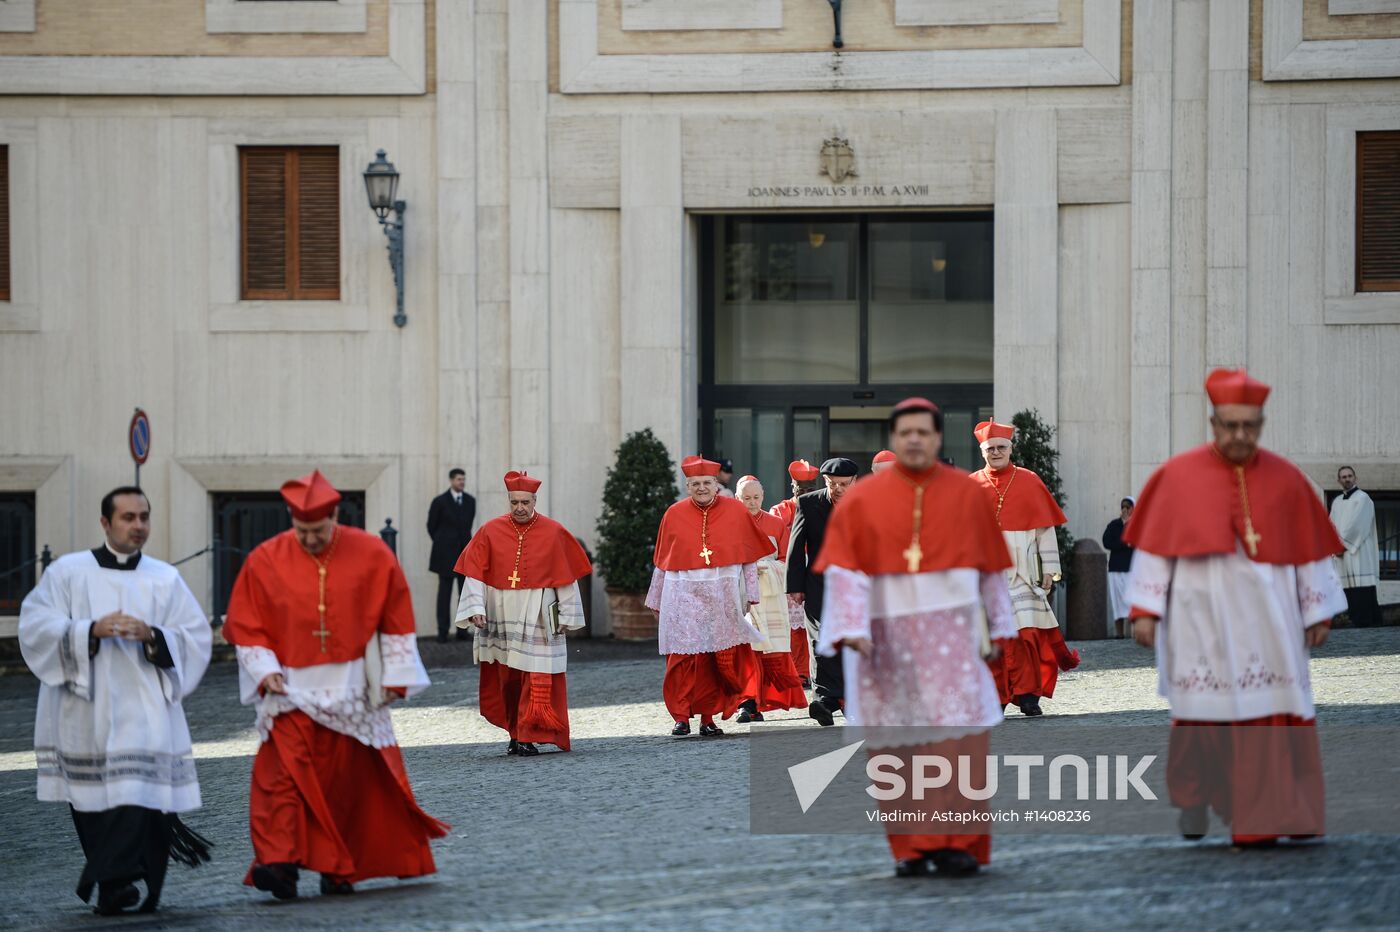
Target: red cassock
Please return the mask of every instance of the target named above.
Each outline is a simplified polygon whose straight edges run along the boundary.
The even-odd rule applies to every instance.
[[[520,527],[509,514],[496,517],[482,526],[461,554],[454,571],[496,589],[565,589],[593,572],[585,550],[562,524],[539,513],[522,541],[518,536]],[[520,742],[553,744],[564,751],[570,751],[566,672],[550,673],[520,670],[494,660],[480,663],[479,708],[484,718]],[[520,547],[519,568],[515,557]]]
[[[756,525],[738,499],[717,497],[704,511],[687,497],[669,507],[658,530],[653,559],[654,568],[663,571],[683,571],[753,563],[774,552],[774,545]],[[758,679],[756,654],[748,644],[741,644],[713,652],[692,654],[668,654],[662,695],[671,717],[680,722],[698,714],[706,724],[716,716],[731,718],[746,699],[757,699],[753,688]],[[708,562],[702,554],[702,527],[704,532],[704,549],[709,549]]]
[[[1019,629],[1017,639],[990,664],[1002,704],[1010,703],[1017,695],[1031,695],[1048,698],[1053,697],[1059,671],[1078,666],[1078,654],[1069,649],[1059,628],[1024,627]],[[1066,524],[1068,519],[1035,471],[1012,465],[998,472],[985,468],[972,473],[972,478],[984,491],[997,517],[999,527],[1005,531],[1032,530]]]
[[[1319,499],[1302,473],[1288,460],[1261,448],[1238,472],[1210,443],[1173,457],[1148,479],[1126,528],[1123,540],[1144,551],[1165,558],[1200,557],[1241,552],[1256,563],[1301,566],[1341,552],[1345,549]],[[1211,807],[1230,825],[1236,843],[1321,835],[1324,829],[1323,773],[1314,719],[1281,713],[1237,723],[1173,720],[1167,775],[1172,804],[1180,808]],[[1242,474],[1248,494],[1250,525],[1246,525],[1239,480]],[[1253,553],[1246,544],[1250,526],[1256,535]],[[1136,606],[1133,617],[1152,616]]]
[[[254,758],[250,822],[256,864],[291,863],[352,883],[378,876],[417,877],[436,870],[427,839],[445,836],[450,827],[425,813],[415,802],[398,745],[376,748],[319,724],[299,710],[276,715],[270,734]],[[348,663],[362,658],[373,634],[414,635],[415,629],[409,589],[396,559],[379,538],[354,528],[339,526],[328,554],[313,557],[305,552],[289,530],[256,547],[244,564],[232,594],[222,635],[238,647],[262,647],[274,652],[284,669]],[[325,564],[325,626],[330,635],[323,640],[313,633],[320,628],[318,561]]]

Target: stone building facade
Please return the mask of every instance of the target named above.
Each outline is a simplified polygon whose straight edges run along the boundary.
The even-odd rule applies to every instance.
[[[151,415],[154,451],[141,476],[156,505],[152,553],[176,559],[209,543],[222,507],[317,466],[361,499],[367,528],[393,518],[424,632],[432,627],[425,509],[460,464],[487,517],[505,508],[498,477],[512,467],[543,477],[542,508],[592,544],[599,496],[615,447],[629,431],[650,426],[678,458],[701,447],[777,484],[788,457],[867,452],[881,414],[901,391],[928,393],[950,410],[949,451],[967,460],[972,419],[1034,407],[1057,428],[1074,534],[1093,537],[1160,461],[1206,437],[1205,370],[1242,364],[1275,385],[1265,443],[1296,460],[1325,489],[1342,462],[1356,466],[1365,488],[1400,493],[1400,427],[1391,372],[1400,349],[1400,292],[1357,290],[1358,134],[1400,131],[1400,3],[1393,0],[864,0],[843,4],[839,50],[831,3],[800,0],[0,0],[0,143],[7,153],[10,298],[0,308],[0,492],[30,502],[33,542],[60,552],[94,544],[98,496],[132,475],[125,428],[135,405]],[[248,232],[239,152],[254,146],[333,146],[338,158],[338,298],[252,299],[240,280]],[[395,327],[393,275],[359,175],[381,147],[398,167],[406,210],[405,328]],[[213,591],[207,562],[184,566],[196,593]]]

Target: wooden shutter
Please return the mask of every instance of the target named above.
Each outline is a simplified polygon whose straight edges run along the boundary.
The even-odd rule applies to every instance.
[[[1357,221],[1356,242],[1357,292],[1400,291],[1400,131],[1381,132],[1362,132],[1357,134]]]
[[[337,149],[325,147],[298,151],[297,185],[298,189],[297,244],[298,264],[297,291],[300,297],[334,299],[339,297],[340,268],[339,259],[339,158]]]
[[[0,146],[0,301],[11,301],[10,243],[10,215],[8,146]]]
[[[240,149],[242,189],[242,298],[250,300],[337,300],[339,296],[339,155],[336,147],[245,147]]]

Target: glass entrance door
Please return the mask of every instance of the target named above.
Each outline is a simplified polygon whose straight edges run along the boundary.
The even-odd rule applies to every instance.
[[[800,457],[817,464],[831,456],[847,456],[867,470],[872,456],[887,444],[886,423],[891,405],[908,396],[929,397],[945,412],[945,457],[969,471],[981,464],[970,430],[977,420],[990,416],[992,397],[992,216],[986,212],[953,214],[716,216],[701,218],[702,381],[699,388],[702,450],[709,457],[732,459],[737,476],[753,473],[764,483],[770,505],[787,494],[786,463]]]

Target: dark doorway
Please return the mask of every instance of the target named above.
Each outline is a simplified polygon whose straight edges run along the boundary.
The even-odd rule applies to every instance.
[[[216,605],[220,611],[227,606],[234,582],[247,554],[259,544],[291,527],[290,515],[279,492],[211,492],[215,533],[220,541],[221,549],[215,564],[215,579]],[[363,529],[365,522],[365,495],[363,491],[343,491],[339,509],[339,524]]]
[[[0,492],[0,615],[17,615],[22,601],[34,586],[37,578],[37,565],[32,562],[36,556],[36,512],[35,495],[31,492]]]

